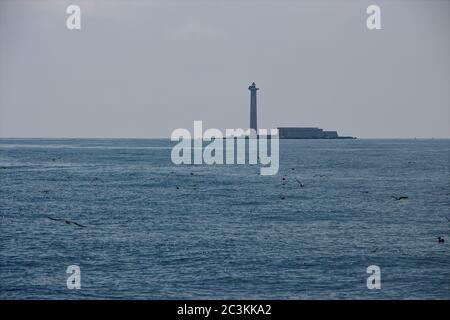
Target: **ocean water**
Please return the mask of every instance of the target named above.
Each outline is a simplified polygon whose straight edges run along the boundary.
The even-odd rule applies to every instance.
[[[450,298],[449,176],[450,140],[289,140],[280,142],[280,170],[276,176],[260,176],[258,165],[173,165],[170,159],[172,143],[168,140],[0,139],[0,299],[244,299],[446,299]],[[81,270],[81,290],[69,290],[66,286],[68,265],[78,265]],[[368,265],[378,265],[381,270],[381,290],[369,290],[366,286]],[[86,227],[49,219],[72,220]],[[403,200],[396,200],[391,196],[408,196]],[[437,236],[445,238],[445,243],[438,243]]]

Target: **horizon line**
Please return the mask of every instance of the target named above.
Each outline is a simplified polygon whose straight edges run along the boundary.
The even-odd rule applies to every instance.
[[[152,139],[157,140],[161,140],[165,139],[170,140],[172,139],[169,137],[63,137],[51,137],[39,136],[35,137],[17,136],[0,136],[0,139],[77,139],[81,140],[83,139],[87,140],[91,139],[106,140],[110,139],[111,140],[127,139],[138,140],[148,140]],[[316,138],[290,139],[286,139],[280,138],[280,140],[450,140],[450,136],[448,137],[355,137],[355,139],[324,139]],[[224,137],[222,139],[232,138],[230,137]]]

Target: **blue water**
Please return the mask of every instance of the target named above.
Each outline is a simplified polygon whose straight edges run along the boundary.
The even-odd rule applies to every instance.
[[[172,299],[186,298],[337,299],[363,298],[374,299],[450,299],[449,205],[449,170],[450,140],[296,140],[280,141],[280,172],[274,176],[259,176],[259,166],[241,165],[173,165],[170,160],[171,142],[167,140],[0,139],[0,298],[5,299],[88,299],[99,298]],[[368,265],[378,265],[381,269],[381,290],[369,290],[366,285]],[[81,290],[68,290],[66,268],[75,264],[81,267]],[[87,227],[51,220],[46,217],[69,219]],[[392,196],[409,196],[404,200],[396,201]],[[438,243],[437,236],[445,238],[445,243]]]

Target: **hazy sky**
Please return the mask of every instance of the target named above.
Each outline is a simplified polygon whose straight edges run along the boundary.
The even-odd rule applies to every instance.
[[[450,1],[203,1],[0,1],[0,137],[169,137],[173,130],[180,127],[192,130],[193,120],[203,120],[204,127],[227,128],[249,128],[249,85],[254,80],[258,87],[258,124],[261,129],[282,126],[315,126],[362,138],[415,137],[450,137]],[[366,7],[371,4],[380,5],[382,30],[369,31],[366,26]],[[66,25],[68,4],[77,4],[82,8],[81,30],[67,30]]]

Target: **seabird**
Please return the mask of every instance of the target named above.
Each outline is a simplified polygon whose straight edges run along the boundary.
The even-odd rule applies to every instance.
[[[296,178],[295,179],[300,186],[300,187],[304,187],[304,185],[301,181]]]
[[[441,237],[439,235],[438,240],[439,243],[443,243],[446,241]]]
[[[408,199],[408,197],[406,196],[402,196],[396,197],[398,196],[390,196],[393,198],[397,200],[401,200]]]
[[[49,219],[55,221],[61,221],[65,223],[66,224],[73,224],[79,227],[84,227],[82,228],[87,227],[76,222],[65,219],[59,219],[50,217],[46,217]]]

